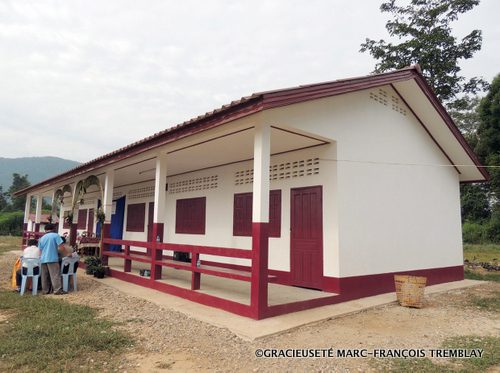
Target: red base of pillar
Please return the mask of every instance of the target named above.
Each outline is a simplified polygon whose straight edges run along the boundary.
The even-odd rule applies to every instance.
[[[153,223],[152,236],[153,241],[154,239],[153,246],[151,256],[151,279],[156,280],[161,279],[162,275],[162,265],[156,265],[154,261],[162,260],[162,250],[156,250],[156,242],[163,242],[164,230],[164,223]]]
[[[77,224],[72,223],[70,226],[69,241],[70,246],[74,247],[76,245],[77,233],[77,228],[78,228]]]
[[[35,223],[34,230],[35,232],[39,232],[40,230],[40,223]]]
[[[267,310],[268,294],[268,223],[252,223],[252,264],[251,287],[251,311],[254,319],[259,319],[264,318]]]
[[[111,224],[109,223],[105,223],[102,225],[101,236],[102,239],[106,238],[110,238],[110,234]],[[101,253],[104,251],[108,251],[109,249],[109,244],[105,244],[101,242]],[[108,257],[101,254],[102,265],[106,266],[108,263]]]
[[[201,274],[198,272],[194,272],[193,270],[192,274],[191,285],[191,290],[199,290],[201,285]],[[199,258],[199,254],[194,254],[191,259],[191,265],[194,269],[197,265],[197,263]]]

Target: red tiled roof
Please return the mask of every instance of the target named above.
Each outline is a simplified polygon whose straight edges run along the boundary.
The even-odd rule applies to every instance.
[[[41,219],[39,220],[43,223],[45,223],[49,221],[48,219],[50,216],[50,214],[41,214]],[[37,216],[33,213],[30,213],[29,218],[29,220],[34,221],[35,221],[35,216]],[[59,221],[58,217],[55,217],[53,220],[54,223],[56,223]]]
[[[119,160],[133,156],[147,150],[164,145],[182,138],[263,110],[336,95],[388,84],[400,81],[415,79],[419,85],[425,92],[438,111],[444,112],[443,118],[452,132],[478,167],[485,179],[490,177],[475,155],[421,74],[420,67],[416,65],[394,71],[326,82],[255,93],[232,102],[212,111],[169,128],[126,146],[92,160],[72,169],[17,192],[16,195],[22,195],[43,186],[47,186],[96,169],[112,163]]]

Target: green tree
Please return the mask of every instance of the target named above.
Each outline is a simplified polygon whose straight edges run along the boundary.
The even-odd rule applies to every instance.
[[[483,222],[490,218],[490,207],[488,195],[489,193],[489,189],[487,185],[483,184],[463,184],[461,187],[461,204],[462,222],[468,221],[473,222]]]
[[[483,223],[489,219],[491,214],[490,203],[490,187],[489,183],[476,183],[474,184],[462,184],[460,188],[461,192],[461,202],[462,222],[470,222]],[[478,142],[478,137],[477,132],[481,122],[478,109],[480,101],[480,97],[475,96],[471,97],[467,97],[464,102],[463,110],[451,110],[450,114],[466,139],[470,146],[474,149]],[[475,227],[479,230],[481,227],[477,225],[463,226],[464,236],[465,237],[466,230]]]
[[[3,190],[3,186],[0,186],[0,211],[1,211],[5,210],[8,206],[8,201],[6,197],[6,193]]]
[[[483,164],[490,166],[489,171],[491,176],[490,185],[491,194],[496,204],[500,199],[500,110],[500,73],[494,79],[486,96],[482,99],[478,109],[480,120],[480,124],[477,133],[478,142],[475,149]]]
[[[21,175],[17,173],[13,173],[13,181],[8,191],[11,201],[11,209],[14,211],[20,210],[23,211],[25,207],[26,200],[26,196],[22,196],[16,197],[13,194],[18,191],[28,187],[31,185],[28,179],[28,175]]]
[[[480,30],[473,30],[459,41],[452,35],[451,22],[457,20],[460,14],[468,12],[479,4],[479,0],[411,0],[409,4],[402,6],[396,5],[396,0],[391,0],[381,4],[380,11],[392,14],[392,19],[386,23],[386,28],[391,38],[398,38],[397,42],[387,42],[382,39],[378,41],[367,38],[365,42],[361,44],[360,52],[368,52],[378,61],[375,67],[376,73],[408,66],[419,63],[422,72],[440,100],[450,108],[463,108],[464,103],[462,94],[473,94],[487,87],[487,83],[480,78],[475,77],[468,80],[460,74],[459,61],[469,59],[481,48],[482,38]]]
[[[477,131],[478,139],[478,143],[476,147],[476,151],[478,155],[483,162],[487,162],[487,158],[491,155],[500,153],[500,73],[494,79],[486,96],[482,99],[478,110],[481,123]]]
[[[477,96],[467,96],[462,99],[463,105],[460,110],[454,109],[449,110],[449,113],[465,138],[471,147],[474,149],[478,142],[477,131],[481,122],[479,112],[479,106],[481,98]]]

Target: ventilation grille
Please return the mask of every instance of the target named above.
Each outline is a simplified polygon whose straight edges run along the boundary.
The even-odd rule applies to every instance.
[[[114,192],[113,195],[113,200],[115,200],[121,198],[124,194],[124,192],[122,191],[117,191],[119,192]]]
[[[373,93],[373,91],[369,93],[370,99],[371,99],[387,107],[389,102],[388,99],[389,95],[386,91],[382,89],[378,89],[378,91]],[[403,102],[397,97],[391,95],[391,99],[392,109],[397,112],[404,116],[408,115],[407,114],[407,110]]]
[[[218,175],[210,175],[212,176],[201,177],[183,180],[175,182],[169,184],[169,194],[183,193],[185,192],[198,191],[218,188]]]
[[[270,181],[274,181],[287,179],[308,176],[320,174],[319,158],[310,158],[301,160],[287,162],[271,165],[269,169],[270,175],[269,177]],[[240,170],[235,173],[235,185],[244,185],[253,183],[253,169],[248,169],[246,170]]]
[[[128,194],[128,198],[132,200],[145,198],[154,197],[155,186],[148,186],[146,187],[137,188],[129,190]]]
[[[253,183],[253,169],[248,169],[246,170],[242,170],[235,172],[235,185],[240,185],[249,184]]]
[[[385,90],[381,89],[378,89],[378,92],[370,92],[370,98],[383,105],[386,106],[388,105],[388,94]]]
[[[392,110],[393,110],[405,116],[407,115],[407,111],[404,105],[398,97],[392,96]]]

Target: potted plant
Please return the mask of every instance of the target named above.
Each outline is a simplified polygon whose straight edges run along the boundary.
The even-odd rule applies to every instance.
[[[96,212],[95,214],[96,220],[99,223],[103,224],[105,220],[105,214],[102,207],[99,207]]]
[[[64,219],[67,224],[72,224],[73,222],[73,211],[70,211]]]
[[[105,277],[106,272],[106,268],[104,266],[100,265],[99,265],[95,267],[94,272],[94,277],[101,279]]]
[[[86,266],[86,274],[93,275],[98,267],[102,266],[102,263],[100,258],[92,256],[88,257],[86,257],[84,261]]]

